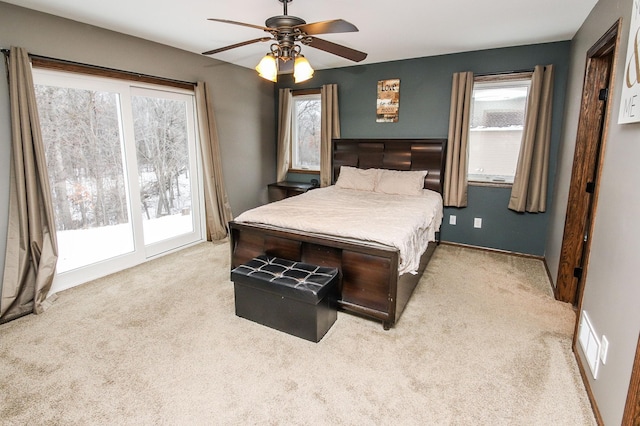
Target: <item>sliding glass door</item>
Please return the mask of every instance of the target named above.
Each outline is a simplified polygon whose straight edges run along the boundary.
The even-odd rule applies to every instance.
[[[203,239],[202,200],[193,92],[135,84],[123,81],[45,70],[35,69],[34,79],[54,206],[59,249],[58,271],[52,291],[57,291],[142,262],[154,256]]]
[[[139,88],[132,91],[132,111],[136,150],[136,166],[141,206],[140,214],[142,219],[143,239],[149,253],[156,254],[170,249],[178,241],[190,242],[195,236],[196,230],[200,229],[199,222],[194,215],[192,194],[197,196],[199,184],[193,160],[196,156],[195,143],[188,143],[195,138],[194,131],[195,127],[193,97],[177,93],[169,93]]]

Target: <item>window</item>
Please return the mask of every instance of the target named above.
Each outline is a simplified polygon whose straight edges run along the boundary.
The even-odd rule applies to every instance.
[[[194,91],[36,68],[33,73],[57,230],[59,253],[57,272],[53,286],[58,291],[145,261],[151,257],[204,239],[203,226],[200,210],[203,202],[199,169]]]
[[[513,184],[518,159],[524,124],[526,106],[532,73],[523,73],[503,76],[479,77],[474,82],[470,119],[470,129],[468,143],[468,165],[467,176],[469,182],[498,183]]]
[[[307,91],[293,94],[292,140],[290,169],[293,171],[311,171],[318,172],[320,168],[321,124],[321,101],[320,90],[310,93]]]

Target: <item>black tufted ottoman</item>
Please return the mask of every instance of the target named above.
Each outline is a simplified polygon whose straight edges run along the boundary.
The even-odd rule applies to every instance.
[[[315,342],[319,342],[337,319],[336,298],[338,280],[338,269],[291,261],[271,256],[262,255],[233,269],[231,273],[231,279],[234,283],[236,315],[301,338]]]

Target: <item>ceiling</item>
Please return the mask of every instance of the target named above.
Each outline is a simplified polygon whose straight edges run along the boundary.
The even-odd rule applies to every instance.
[[[355,24],[360,32],[320,35],[320,38],[368,53],[368,57],[359,64],[374,63],[468,51],[556,41],[571,40],[598,0],[458,0],[454,2],[439,0],[407,0],[397,3],[386,0],[293,0],[288,6],[288,14],[300,17],[309,23],[340,18]],[[258,29],[210,21],[206,18],[219,18],[263,26],[268,17],[283,14],[283,5],[277,0],[67,0],[1,0],[9,3],[127,34],[197,53],[269,35]],[[256,43],[211,56],[218,59],[252,69],[262,56],[269,51],[269,43]],[[349,66],[356,63],[310,47],[303,47],[303,52],[316,70]]]

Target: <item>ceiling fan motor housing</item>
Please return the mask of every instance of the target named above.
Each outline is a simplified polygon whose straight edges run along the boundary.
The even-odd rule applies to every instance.
[[[298,17],[286,15],[282,15],[269,18],[265,21],[265,26],[274,30],[270,31],[278,42],[280,53],[279,57],[285,61],[292,58],[292,51],[297,40],[299,38],[303,35],[301,31],[293,27],[306,24],[306,21]]]
[[[295,26],[300,25],[306,24],[306,21],[298,17],[293,16],[289,15],[281,15],[268,18],[265,22],[265,26],[269,28],[291,28]]]

